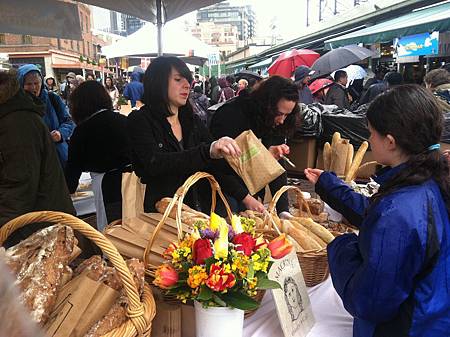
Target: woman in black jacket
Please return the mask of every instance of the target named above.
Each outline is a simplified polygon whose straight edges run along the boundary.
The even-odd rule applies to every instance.
[[[283,155],[289,154],[289,147],[285,144],[288,136],[294,131],[300,110],[298,104],[298,95],[297,88],[291,80],[277,76],[273,76],[262,82],[248,97],[239,97],[228,102],[218,109],[211,120],[210,131],[215,138],[226,136],[234,138],[240,135],[243,131],[252,130],[268,149],[276,160],[280,160]],[[264,205],[251,195],[240,177],[224,165],[222,175],[227,177],[227,193],[228,197],[232,197],[239,205],[234,204],[235,210],[246,209],[255,210],[260,212],[264,211]],[[287,184],[287,175],[285,173],[269,184],[272,195],[280,188]],[[277,204],[277,211],[283,215],[288,216],[289,207],[286,194],[283,195]]]
[[[131,163],[130,144],[126,128],[127,117],[113,111],[112,101],[108,93],[102,85],[96,81],[86,81],[74,90],[69,99],[69,104],[73,120],[77,125],[70,139],[67,164],[65,172],[66,180],[70,193],[75,193],[82,172],[90,172],[93,179],[93,187],[96,201],[97,219],[97,225],[100,230],[109,222],[121,218],[121,180],[122,172],[128,170]]]
[[[223,154],[236,156],[240,155],[240,150],[235,141],[228,137],[224,137],[214,142],[199,117],[194,114],[188,99],[192,75],[184,62],[176,57],[157,57],[147,69],[144,76],[144,92],[143,101],[145,105],[139,110],[132,112],[128,118],[128,129],[132,146],[132,159],[135,172],[147,186],[144,201],[144,211],[149,212],[155,211],[155,203],[164,197],[172,197],[176,191],[190,175],[198,171],[210,170],[214,160],[221,158]],[[208,199],[211,193],[194,187],[185,199],[187,204],[194,208],[209,211]]]

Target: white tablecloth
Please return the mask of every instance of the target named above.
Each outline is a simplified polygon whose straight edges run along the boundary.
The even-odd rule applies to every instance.
[[[308,337],[352,337],[352,332],[353,318],[348,314],[344,308],[341,300],[335,291],[332,284],[330,276],[326,281],[314,287],[307,289],[309,294],[316,323],[308,335]],[[244,321],[244,337],[283,337],[283,333],[278,318],[271,291],[267,291],[259,309],[249,318]],[[182,337],[195,337],[194,312],[192,307],[183,306],[182,333]]]

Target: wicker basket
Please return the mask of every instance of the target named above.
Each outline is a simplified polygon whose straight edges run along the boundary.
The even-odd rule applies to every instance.
[[[311,287],[321,283],[327,279],[329,272],[327,252],[326,247],[319,250],[313,250],[301,252],[297,252],[298,259],[301,267],[306,286]],[[301,190],[295,186],[283,186],[280,190],[276,192],[268,207],[268,216],[265,222],[266,228],[272,229],[273,228],[277,229],[276,224],[280,221],[275,210],[275,206],[282,194],[290,190],[296,192],[299,199],[299,208],[302,209],[302,205],[304,205],[309,216],[312,216],[308,205],[302,194]]]
[[[103,337],[123,337],[150,336],[151,332],[152,322],[156,312],[156,306],[151,289],[148,284],[145,284],[144,291],[142,298],[140,298],[131,274],[124,260],[115,247],[99,232],[83,221],[71,215],[60,212],[48,211],[32,212],[18,217],[10,221],[0,228],[0,244],[3,244],[10,234],[16,230],[28,224],[43,222],[66,225],[79,232],[95,243],[108,257],[111,262],[118,272],[129,300],[129,306],[127,309],[128,320],[119,327],[102,336]]]

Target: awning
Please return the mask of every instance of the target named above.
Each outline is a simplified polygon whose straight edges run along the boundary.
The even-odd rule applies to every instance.
[[[249,65],[249,69],[254,69],[263,68],[272,64],[273,60],[273,58],[271,57],[264,60],[250,66]]]
[[[329,49],[352,44],[362,43],[367,44],[385,42],[391,42],[394,38],[428,32],[437,31],[445,31],[450,30],[450,1],[442,4],[418,10],[397,18],[383,22],[373,26],[351,33],[344,35],[325,41],[325,45]]]

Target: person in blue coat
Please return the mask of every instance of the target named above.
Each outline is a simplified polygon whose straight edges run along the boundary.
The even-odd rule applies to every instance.
[[[71,135],[75,126],[73,122],[66,106],[62,100],[57,94],[48,91],[45,87],[43,78],[39,68],[32,64],[26,64],[18,68],[18,79],[21,88],[39,98],[45,105],[46,110],[43,118],[45,123],[49,129],[51,137],[55,145],[60,162],[63,168],[64,168],[67,161],[68,153],[68,144],[67,142]]]
[[[124,90],[123,95],[127,100],[130,100],[132,109],[136,107],[136,103],[137,101],[141,101],[142,103],[144,93],[144,89],[143,84],[141,80],[143,76],[143,72],[139,72],[137,69],[131,73],[131,83],[127,84]]]
[[[443,121],[441,112],[435,98],[424,88],[414,85],[402,85],[394,88],[378,96],[370,105],[367,114],[368,124],[371,135],[369,139],[372,153],[377,161],[387,167],[377,178],[380,185],[378,192],[369,199],[355,192],[332,173],[314,169],[306,169],[305,173],[308,179],[315,184],[316,190],[323,200],[349,218],[351,222],[359,227],[359,234],[343,234],[328,245],[328,258],[333,284],[347,311],[354,317],[353,337],[401,337],[405,336],[424,337],[449,336],[450,326],[450,196],[449,165],[439,149]]]

